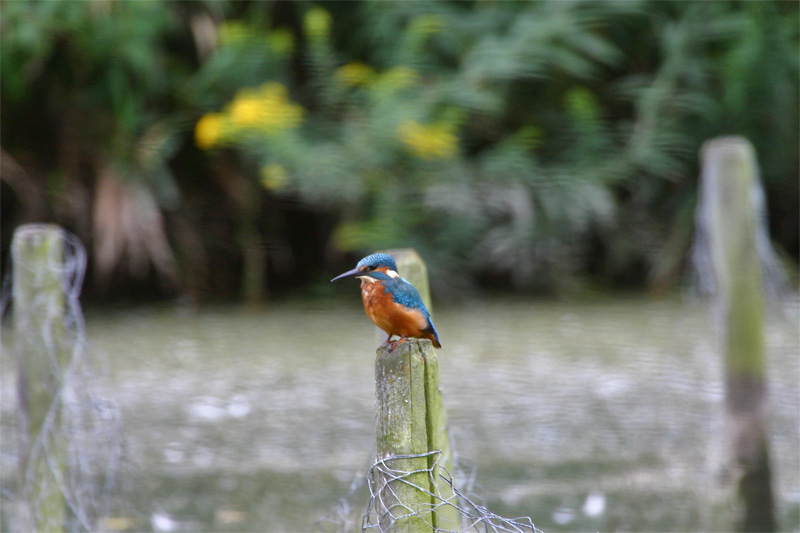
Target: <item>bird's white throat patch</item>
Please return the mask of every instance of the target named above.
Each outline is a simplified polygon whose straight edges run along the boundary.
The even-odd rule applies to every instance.
[[[369,276],[357,276],[358,278],[359,279],[365,282],[370,283],[375,283],[376,281],[375,279]]]

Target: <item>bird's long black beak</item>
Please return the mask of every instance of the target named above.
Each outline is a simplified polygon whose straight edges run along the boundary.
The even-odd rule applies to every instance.
[[[361,272],[358,268],[357,268],[355,268],[351,270],[341,274],[338,276],[332,279],[331,282],[336,281],[340,279],[351,277],[354,277],[362,273]]]

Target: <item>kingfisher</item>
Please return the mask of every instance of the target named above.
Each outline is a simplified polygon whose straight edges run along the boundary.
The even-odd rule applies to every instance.
[[[361,280],[361,294],[366,313],[373,323],[389,335],[385,343],[390,345],[390,352],[399,343],[410,337],[429,339],[437,349],[442,347],[430,315],[417,290],[412,284],[398,275],[396,263],[393,257],[384,253],[375,253],[361,259],[353,269],[333,278],[332,282],[343,278],[356,277]],[[390,342],[391,336],[398,336],[397,340]]]

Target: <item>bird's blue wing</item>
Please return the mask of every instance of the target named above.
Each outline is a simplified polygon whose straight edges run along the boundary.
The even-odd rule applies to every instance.
[[[433,323],[429,312],[425,306],[419,293],[414,286],[403,278],[390,278],[384,282],[385,284],[385,290],[391,294],[394,302],[398,303],[406,307],[419,310],[423,313],[427,321],[427,327],[423,330],[433,334],[436,339],[436,342],[440,344],[439,338]]]
[[[407,307],[423,311],[426,316],[429,316],[429,313],[425,306],[417,289],[410,283],[402,278],[393,278],[391,281],[386,283],[386,290],[392,295],[394,302],[398,303]]]

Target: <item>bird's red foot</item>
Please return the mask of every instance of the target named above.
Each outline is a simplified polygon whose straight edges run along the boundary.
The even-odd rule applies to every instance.
[[[386,343],[389,347],[390,352],[394,350],[398,344],[399,344],[406,341],[406,336],[401,336],[400,338],[390,342],[388,338]]]

